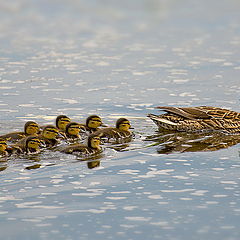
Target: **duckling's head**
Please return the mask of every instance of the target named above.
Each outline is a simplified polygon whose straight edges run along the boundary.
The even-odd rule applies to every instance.
[[[43,130],[42,132],[42,136],[47,139],[56,139],[57,135],[58,137],[59,131],[55,126],[51,125],[47,125]]]
[[[86,120],[86,126],[90,128],[95,129],[102,125],[102,121],[100,117],[96,115],[93,115],[89,116]]]
[[[56,119],[56,127],[61,130],[64,131],[65,131],[67,124],[70,123],[71,119],[70,121],[70,118],[65,115],[59,115]]]
[[[28,135],[35,135],[39,133],[39,126],[36,122],[32,121],[28,121],[27,123],[26,121],[24,128],[24,132]]]
[[[76,136],[80,136],[79,135],[81,128],[80,124],[75,122],[69,122],[71,123],[67,124],[65,132],[70,135]]]
[[[6,140],[2,139],[0,139],[0,153],[3,152],[5,152],[7,148],[7,145]]]
[[[27,138],[25,144],[26,145],[26,149],[27,149],[33,152],[38,151],[39,151],[41,143],[41,141],[38,137],[32,136],[31,136]]]
[[[117,120],[116,124],[116,128],[122,131],[128,131],[131,127],[129,120],[128,120],[125,118],[121,118]]]
[[[88,138],[88,144],[87,142],[88,147],[96,149],[100,149],[100,137],[95,135],[90,135]]]

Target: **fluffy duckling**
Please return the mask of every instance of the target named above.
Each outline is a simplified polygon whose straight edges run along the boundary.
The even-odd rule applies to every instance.
[[[59,140],[57,140],[57,136],[59,136],[59,131],[55,126],[51,125],[47,125],[47,127],[46,125],[42,131],[42,133],[38,136],[40,140],[44,142],[45,147],[52,147],[58,144],[59,142]]]
[[[4,139],[11,142],[15,142],[21,139],[31,135],[35,135],[39,134],[40,131],[39,126],[36,122],[32,121],[29,121],[25,123],[24,128],[24,132],[14,132],[10,133],[0,136],[0,138]]]
[[[57,115],[56,122],[56,127],[60,130],[58,131],[64,132],[66,128],[67,124],[69,124],[71,121],[71,119],[65,115],[59,115],[58,117]]]
[[[85,126],[84,128],[81,124],[74,122],[69,122],[71,123],[67,124],[65,131],[65,138],[71,142],[73,142],[81,139],[80,133],[82,130],[85,131]]]
[[[96,115],[93,115],[89,116],[86,120],[86,124],[84,125],[86,129],[86,131],[89,131],[87,132],[92,133],[98,130],[100,126],[104,126],[100,117]]]
[[[20,153],[29,154],[35,154],[40,152],[40,146],[42,142],[41,141],[39,137],[35,136],[29,136],[21,140],[16,144],[11,147],[15,150],[13,151],[15,151],[20,154]]]
[[[9,156],[12,152],[12,149],[8,147],[7,142],[6,144],[6,140],[1,138],[0,141],[0,157],[5,157]]]
[[[132,136],[132,133],[128,130],[132,128],[131,127],[129,120],[125,118],[121,118],[116,121],[116,127],[107,127],[99,130],[93,133],[94,135],[98,136],[102,139],[106,139],[109,141],[110,139],[117,140],[130,137]]]
[[[66,146],[63,147],[59,149],[60,151],[61,152],[69,154],[81,155],[83,156],[96,154],[101,152],[100,142],[100,138],[97,136],[91,135],[88,137],[87,144],[88,145],[80,144],[74,144]]]

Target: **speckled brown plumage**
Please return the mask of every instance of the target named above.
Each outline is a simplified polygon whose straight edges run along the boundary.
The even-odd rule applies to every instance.
[[[173,107],[156,107],[166,112],[165,114],[159,115],[149,114],[148,117],[154,121],[159,128],[159,130],[163,130],[184,131],[188,132],[207,131],[220,131],[232,134],[240,134],[240,113],[226,109],[215,107],[203,106],[198,107],[189,107],[185,108]]]

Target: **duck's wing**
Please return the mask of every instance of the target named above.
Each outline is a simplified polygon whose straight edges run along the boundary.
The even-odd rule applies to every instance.
[[[193,120],[198,119],[209,119],[212,117],[204,110],[206,109],[201,109],[197,107],[187,107],[185,108],[175,107],[159,106],[155,108],[157,108],[162,110],[168,113],[174,114],[175,115],[180,116],[184,118]]]
[[[240,113],[230,110],[222,108],[215,107],[199,106],[201,107],[196,107],[200,110],[206,112],[206,114],[212,117],[212,118],[221,119],[226,119],[236,121],[240,121]]]

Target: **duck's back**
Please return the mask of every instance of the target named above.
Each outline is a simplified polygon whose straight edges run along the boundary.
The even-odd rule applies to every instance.
[[[179,131],[187,131],[191,132],[198,131],[225,131],[229,133],[240,133],[240,113],[226,109],[215,107],[203,106],[198,107],[187,108],[171,107],[156,107],[166,112],[165,114],[159,115],[149,114],[148,117],[152,119],[160,129]]]

